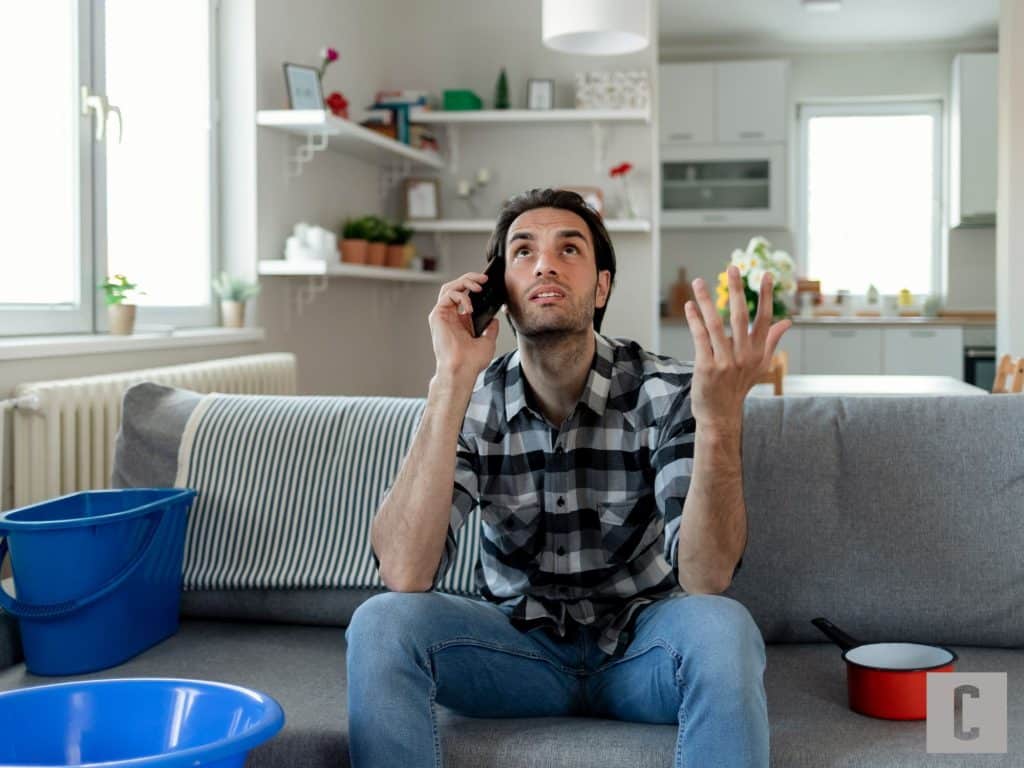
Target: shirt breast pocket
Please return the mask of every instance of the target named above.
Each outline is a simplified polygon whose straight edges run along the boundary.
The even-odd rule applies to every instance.
[[[539,538],[541,534],[541,505],[535,501],[512,505],[505,505],[493,503],[481,508],[481,515],[485,529],[484,534],[503,554],[510,554],[520,552],[536,552],[539,545]]]
[[[652,494],[631,500],[598,503],[598,511],[602,543],[609,562],[619,564],[627,563],[651,543],[660,533],[658,522],[652,514],[654,500]]]

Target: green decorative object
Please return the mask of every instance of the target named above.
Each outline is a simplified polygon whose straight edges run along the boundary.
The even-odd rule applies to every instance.
[[[443,109],[446,111],[455,111],[478,110],[482,110],[482,100],[472,90],[445,90],[443,93]]]
[[[510,109],[508,82],[506,73],[504,68],[502,68],[496,85],[494,109]]]
[[[258,295],[260,289],[258,283],[252,283],[237,277],[229,276],[227,272],[222,271],[219,276],[212,281],[212,287],[216,295],[223,301],[244,302]]]
[[[112,306],[127,303],[132,296],[139,295],[145,295],[145,291],[139,291],[136,283],[132,283],[122,274],[115,274],[113,278],[107,277],[104,283],[98,286],[104,293],[105,305]]]

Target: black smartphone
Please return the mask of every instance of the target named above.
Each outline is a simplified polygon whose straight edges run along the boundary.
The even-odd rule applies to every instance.
[[[489,278],[481,283],[482,290],[478,292],[469,291],[472,307],[472,327],[474,337],[479,337],[487,327],[502,305],[507,302],[507,295],[505,289],[504,272],[505,261],[503,257],[495,256],[486,266],[484,272]]]

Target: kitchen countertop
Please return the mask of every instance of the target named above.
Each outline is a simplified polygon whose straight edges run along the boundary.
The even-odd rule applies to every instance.
[[[783,378],[783,396],[932,396],[984,396],[989,394],[986,390],[953,378],[944,376],[908,375],[788,375]],[[774,397],[773,384],[757,384],[749,391],[749,396],[760,397]]]
[[[963,326],[995,327],[995,317],[979,316],[900,317],[873,317],[839,316],[805,317],[794,314],[792,318],[794,326],[835,326],[839,325],[870,326]],[[664,325],[687,325],[685,317],[662,317],[659,321]]]

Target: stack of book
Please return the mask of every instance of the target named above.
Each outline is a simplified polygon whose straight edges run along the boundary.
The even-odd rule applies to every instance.
[[[437,139],[427,126],[410,124],[410,109],[429,106],[430,96],[427,91],[407,90],[398,91],[378,91],[375,96],[375,102],[369,107],[370,111],[368,119],[362,124],[400,142],[420,149],[437,150]]]

